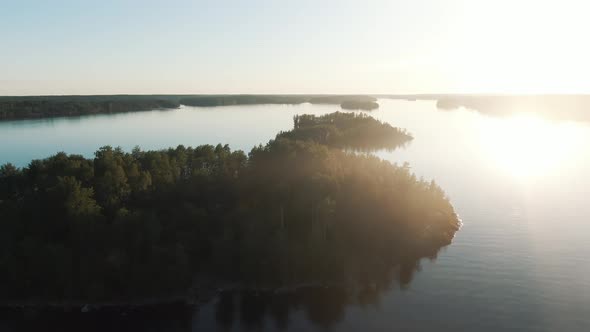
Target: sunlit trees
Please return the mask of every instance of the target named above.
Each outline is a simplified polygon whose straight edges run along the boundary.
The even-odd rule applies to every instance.
[[[336,112],[320,116],[310,115],[296,115],[294,118],[294,129],[290,131],[280,133],[278,137],[286,138],[296,140],[311,141],[333,147],[365,150],[388,149],[394,149],[412,140],[412,136],[404,130],[379,121],[363,113],[350,113]]]
[[[98,150],[93,159],[59,153],[47,159],[34,161],[22,170],[7,164],[0,169],[0,269],[10,272],[0,276],[0,290],[7,298],[26,299],[32,297],[94,300],[121,299],[177,294],[186,291],[195,277],[240,282],[249,285],[284,285],[316,281],[334,282],[369,281],[394,265],[432,255],[450,241],[459,224],[453,209],[441,188],[434,183],[416,179],[406,165],[398,166],[374,157],[340,150],[355,138],[367,142],[377,142],[385,136],[395,140],[406,133],[365,116],[338,113],[322,117],[304,116],[295,118],[295,131],[280,134],[266,145],[253,148],[248,156],[225,145],[172,148],[160,151],[141,151],[138,147],[130,153],[106,146]],[[299,130],[318,126],[338,132],[339,141],[300,134]]]

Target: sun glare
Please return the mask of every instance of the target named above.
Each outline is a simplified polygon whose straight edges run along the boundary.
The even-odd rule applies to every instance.
[[[580,143],[583,139],[573,123],[556,123],[531,115],[520,114],[506,119],[484,119],[480,128],[480,145],[483,153],[492,165],[502,171],[521,180],[532,179],[562,171],[561,166],[567,163],[577,155],[576,150],[580,148]]]
[[[590,7],[585,1],[575,1],[567,5],[546,1],[522,0],[518,1],[498,0],[485,2],[477,1],[464,1],[458,8],[457,20],[452,26],[456,30],[457,39],[449,38],[450,42],[444,50],[448,54],[444,61],[446,68],[452,68],[452,75],[448,75],[451,84],[462,92],[479,93],[587,93],[589,87],[587,78],[590,73],[590,67],[586,65],[590,50],[589,44],[583,42],[582,32],[587,30],[587,21],[585,17]]]

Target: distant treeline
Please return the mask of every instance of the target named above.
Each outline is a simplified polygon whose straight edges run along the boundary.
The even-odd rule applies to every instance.
[[[516,114],[531,114],[552,120],[563,121],[590,121],[590,95],[568,95],[550,94],[528,95],[495,95],[473,94],[421,94],[417,95],[381,95],[377,97],[384,98],[410,100],[417,100],[436,101],[437,108],[441,110],[454,110],[462,107],[492,116],[508,116]]]
[[[358,105],[376,104],[376,100],[374,97],[358,95],[269,95],[219,95],[217,96],[193,96],[180,99],[181,104],[189,106],[216,106],[239,105],[266,104],[299,104],[303,103],[320,104],[342,104],[355,103]]]
[[[495,116],[507,116],[515,114],[534,114],[552,120],[590,121],[590,95],[526,95],[522,96],[514,95],[495,96],[475,95],[464,95],[462,96],[450,96],[440,97],[437,102],[437,108],[444,110],[451,110],[463,107],[488,115]]]
[[[28,119],[54,117],[74,116],[128,112],[157,109],[165,109],[176,108],[180,106],[178,103],[172,100],[154,99],[129,99],[121,98],[98,100],[78,98],[72,99],[20,99],[0,98],[0,120]]]
[[[0,121],[8,120],[69,116],[116,113],[160,109],[173,109],[181,105],[206,107],[233,105],[272,104],[299,104],[307,102],[317,104],[342,104],[343,109],[350,105],[355,105],[354,109],[373,110],[377,104],[375,98],[367,96],[338,95],[123,95],[99,96],[45,96],[23,97],[0,97]]]
[[[280,134],[266,145],[253,148],[248,155],[225,146],[178,147],[159,151],[142,151],[137,148],[130,152],[106,146],[96,151],[94,159],[60,153],[43,160],[34,160],[26,168],[18,169],[8,164],[0,167],[0,291],[3,301],[117,301],[185,294],[189,288],[202,280],[224,281],[256,286],[294,285],[307,282],[353,282],[370,283],[397,264],[412,264],[422,257],[435,255],[441,247],[449,244],[458,228],[458,219],[447,197],[437,184],[417,179],[406,165],[398,166],[374,157],[347,152],[323,144],[343,146],[352,138],[371,143],[374,132],[389,133],[395,141],[402,132],[364,116],[354,116],[338,113],[317,118],[307,115],[296,117],[294,131]],[[322,126],[339,137],[318,140],[299,137],[300,130]]]

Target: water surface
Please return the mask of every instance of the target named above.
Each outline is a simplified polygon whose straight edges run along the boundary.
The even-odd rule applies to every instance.
[[[550,120],[528,114],[495,118],[469,110],[441,111],[436,109],[435,102],[380,100],[380,109],[371,113],[375,117],[409,130],[415,138],[404,150],[377,152],[379,156],[393,162],[409,162],[416,175],[435,180],[444,188],[464,223],[453,243],[442,251],[436,260],[424,260],[408,286],[402,287],[394,283],[387,289],[380,289],[366,299],[351,299],[334,291],[320,289],[305,295],[273,296],[266,294],[225,294],[202,306],[188,310],[164,310],[95,316],[75,314],[46,317],[26,317],[5,314],[0,316],[0,329],[12,330],[22,326],[46,326],[50,324],[73,330],[91,326],[100,331],[125,330],[189,331],[194,330],[282,330],[385,331],[465,330],[482,331],[515,330],[522,331],[590,331],[590,240],[590,123]],[[158,149],[181,144],[188,145],[227,143],[233,148],[247,151],[255,145],[267,142],[279,131],[291,128],[293,115],[305,113],[322,114],[339,110],[337,105],[267,105],[202,108],[183,107],[177,110],[143,112],[74,118],[5,122],[0,122],[0,164],[8,162],[24,167],[32,158],[43,158],[60,151],[82,154],[88,157],[99,147],[107,144],[128,150],[137,145],[145,149]]]

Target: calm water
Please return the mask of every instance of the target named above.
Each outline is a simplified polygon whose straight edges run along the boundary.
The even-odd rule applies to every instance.
[[[416,138],[405,150],[377,154],[396,163],[408,161],[417,175],[436,180],[447,192],[464,225],[452,244],[443,250],[435,261],[425,260],[409,285],[403,288],[395,285],[362,299],[351,299],[333,290],[317,290],[290,296],[226,294],[198,308],[168,308],[136,313],[93,315],[74,314],[45,317],[12,315],[8,313],[0,314],[0,329],[11,330],[35,326],[110,331],[115,330],[183,331],[200,330],[277,330],[388,331],[398,329],[406,331],[444,330],[473,331],[590,331],[590,122],[551,121],[529,115],[496,118],[465,110],[438,111],[434,102],[380,100],[381,108],[370,114],[397,126],[407,128]],[[303,113],[321,114],[336,111],[340,107],[303,104],[296,106],[265,105],[210,108],[192,108],[76,118],[9,122],[0,123],[0,163],[10,162],[23,167],[32,159],[46,157],[58,151],[82,154],[89,157],[100,146],[109,144],[129,150],[137,144],[144,149],[158,149],[180,144],[189,145],[228,143],[232,148],[247,150],[270,139],[280,130],[290,129],[293,115]]]

